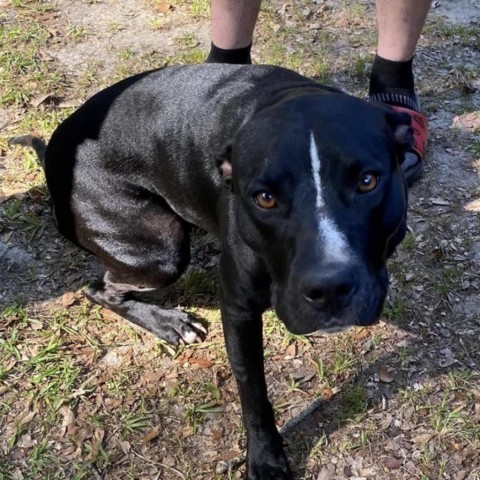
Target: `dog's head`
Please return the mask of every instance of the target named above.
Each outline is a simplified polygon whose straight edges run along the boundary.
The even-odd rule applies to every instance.
[[[242,127],[229,148],[228,157],[220,166],[221,173],[232,184],[239,233],[247,244],[264,260],[272,279],[272,301],[277,314],[292,333],[305,334],[318,330],[331,331],[354,325],[370,325],[379,317],[387,291],[388,281],[386,262],[406,233],[407,190],[400,166],[412,138],[409,116],[341,94],[300,95],[264,110]]]

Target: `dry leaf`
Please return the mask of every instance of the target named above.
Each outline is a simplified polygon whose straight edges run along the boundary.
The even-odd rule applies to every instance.
[[[381,366],[379,369],[379,380],[385,383],[389,383],[393,381],[394,377],[392,373],[385,367]]]
[[[78,459],[80,458],[82,454],[80,446],[76,446],[74,445],[69,448],[64,445],[63,449],[62,450],[60,454],[59,452],[59,458],[65,462],[69,462],[73,460]]]
[[[4,190],[3,189],[0,195],[0,203],[3,203],[8,201],[12,199],[19,200],[23,199],[25,195],[23,192],[15,191],[10,191],[10,193],[9,193]]]
[[[52,94],[50,93],[48,94],[47,94],[36,97],[30,101],[30,105],[34,107],[37,107],[52,97]]]
[[[203,458],[205,462],[214,460],[218,456],[218,452],[215,448],[215,450],[206,450],[202,452],[202,458]]]
[[[476,132],[476,131],[480,130],[480,112],[476,111],[477,112],[470,112],[466,114],[455,117],[453,121],[453,126],[465,130],[472,132]]]
[[[71,428],[73,425],[75,421],[75,416],[73,412],[69,407],[65,405],[65,406],[61,407],[59,411],[63,415],[62,424],[61,423],[62,429],[62,434],[64,435],[67,430],[70,432]]]
[[[383,459],[382,462],[385,467],[390,470],[398,470],[403,464],[404,460],[402,459],[397,459],[389,457]]]
[[[68,307],[72,305],[77,301],[73,292],[67,292],[61,296],[61,305],[64,307]]]
[[[30,322],[30,328],[33,330],[39,330],[43,329],[43,322],[39,321],[40,320],[31,319]]]
[[[161,459],[162,463],[163,464],[169,467],[174,467],[176,463],[175,459],[173,456],[169,455],[166,456]]]
[[[315,480],[330,480],[333,478],[332,474],[326,466],[324,466],[317,477],[317,479]]]
[[[229,450],[229,451],[222,454],[222,459],[225,461],[229,461],[237,457],[238,455],[238,451],[233,450]]]
[[[158,437],[159,433],[160,433],[158,429],[157,428],[153,428],[146,434],[142,441],[143,444],[149,443],[151,441],[157,437]]]
[[[19,440],[16,445],[19,448],[27,449],[31,448],[37,444],[37,441],[33,439],[32,438],[30,434],[24,434]]]
[[[37,412],[31,411],[27,413],[24,416],[20,415],[17,418],[17,425],[19,426],[28,424],[35,416]]]
[[[173,9],[171,4],[167,3],[161,3],[156,5],[155,6],[155,11],[162,14],[166,14],[171,10]]]
[[[213,362],[203,358],[191,358],[189,361],[190,364],[193,365],[197,366],[199,368],[210,368],[213,364]]]
[[[296,345],[293,343],[286,348],[285,354],[285,358],[295,358],[296,354]]]
[[[321,393],[323,399],[327,400],[327,401],[331,399],[331,398],[334,394],[333,390],[330,388],[327,387],[323,389]]]
[[[414,412],[414,408],[413,406],[409,406],[405,411],[403,415],[403,419],[409,421],[412,416]]]
[[[421,444],[428,443],[431,439],[433,436],[433,434],[427,433],[423,433],[425,434],[420,434],[412,438],[411,441],[415,444]]]
[[[16,469],[14,473],[13,474],[13,480],[24,480],[25,477],[23,475],[20,469]]]
[[[125,455],[127,455],[130,453],[131,449],[131,444],[127,441],[120,441],[119,443],[120,447]]]
[[[369,330],[365,328],[362,328],[355,334],[354,339],[358,341],[368,336],[370,332]]]
[[[439,361],[439,365],[440,367],[445,368],[449,367],[457,362],[457,361],[453,356],[450,356],[443,358]]]
[[[466,470],[462,470],[456,473],[454,477],[453,476],[454,480],[467,480],[468,476],[471,472],[470,468]]]
[[[391,415],[387,415],[383,421],[382,420],[381,429],[383,430],[387,430],[390,426],[392,422],[393,417]]]
[[[100,313],[102,316],[102,318],[106,320],[115,322],[118,321],[120,317],[112,311],[108,309],[104,308],[103,307],[100,311]]]
[[[96,460],[101,446],[101,444],[105,435],[105,430],[101,429],[96,429],[93,434],[91,445],[91,451],[87,458],[87,461],[92,462]]]
[[[451,203],[449,201],[439,197],[434,197],[436,198],[430,198],[430,200],[433,205],[440,206],[449,206]]]

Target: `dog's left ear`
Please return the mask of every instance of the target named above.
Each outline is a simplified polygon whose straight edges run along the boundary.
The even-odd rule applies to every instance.
[[[402,155],[402,162],[405,153],[413,147],[414,143],[413,130],[411,122],[411,117],[407,113],[401,112],[390,111],[386,113],[386,119],[393,132],[396,143]]]
[[[227,183],[230,183],[232,175],[231,155],[232,149],[232,145],[230,142],[224,149],[222,153],[216,156],[215,159],[216,165],[219,171],[219,172]]]

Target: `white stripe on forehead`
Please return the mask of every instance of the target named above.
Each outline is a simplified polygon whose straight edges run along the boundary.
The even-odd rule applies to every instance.
[[[321,244],[329,261],[345,263],[351,258],[351,250],[345,237],[333,220],[323,213],[319,212],[318,225],[318,229],[321,239]],[[322,181],[320,173],[321,162],[317,146],[312,132],[310,132],[310,152],[312,171],[315,188],[316,200],[316,209],[318,210],[325,207],[325,200],[323,194],[323,190]]]
[[[325,204],[323,197],[322,186],[320,174],[320,160],[317,146],[314,139],[313,132],[310,132],[310,154],[312,167],[312,171],[316,190],[316,205],[317,209],[323,207]]]

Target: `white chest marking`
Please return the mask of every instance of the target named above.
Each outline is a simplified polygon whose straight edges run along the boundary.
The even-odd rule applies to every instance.
[[[325,200],[323,194],[323,190],[322,179],[320,173],[321,161],[316,143],[314,139],[313,132],[310,132],[310,150],[311,164],[314,183],[316,200],[315,199],[316,208],[319,213],[318,220],[318,232],[320,237],[320,241],[325,254],[329,261],[336,262],[347,263],[351,257],[351,250],[344,235],[339,229],[335,222],[324,213],[319,211],[325,206]]]

